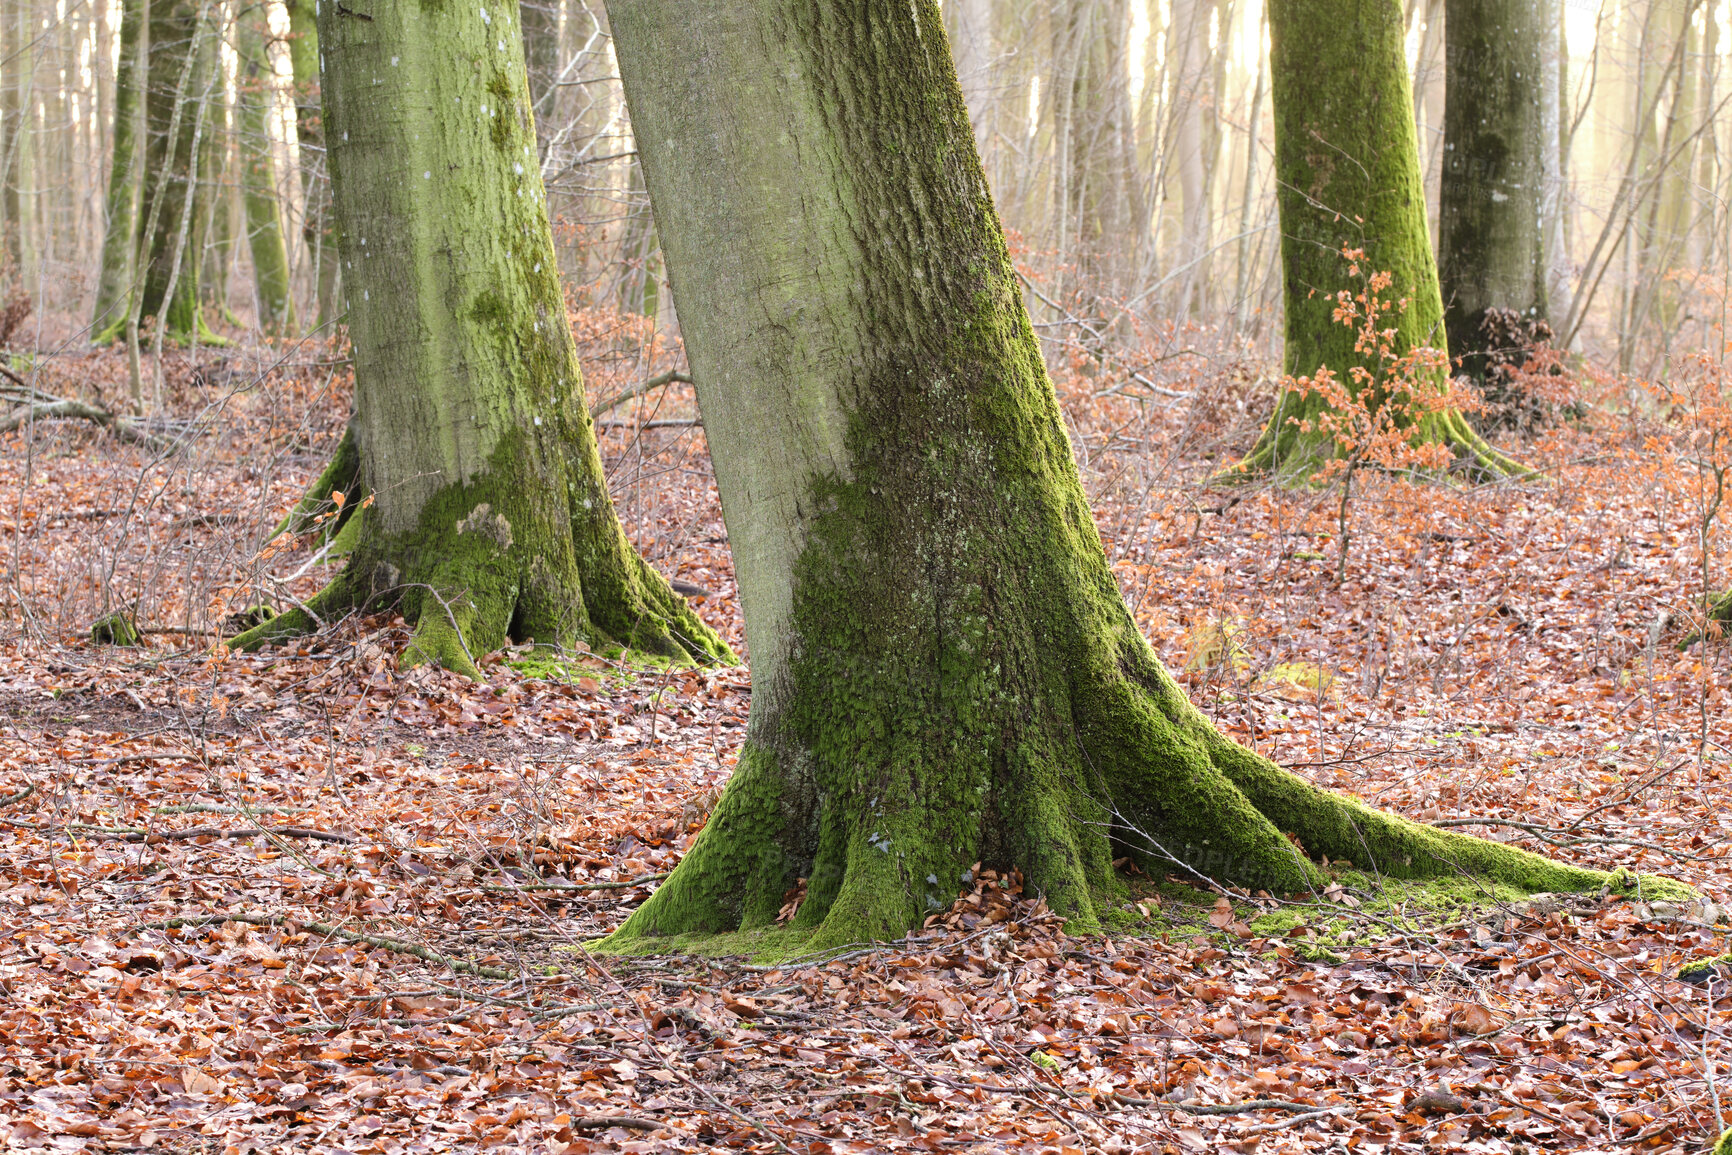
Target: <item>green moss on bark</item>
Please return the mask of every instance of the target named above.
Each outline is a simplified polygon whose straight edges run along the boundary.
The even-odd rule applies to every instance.
[[[1405,20],[1397,0],[1356,0],[1334,5],[1308,0],[1272,0],[1269,11],[1275,128],[1276,177],[1285,301],[1285,373],[1291,378],[1311,378],[1324,366],[1347,383],[1355,366],[1377,372],[1382,367],[1355,348],[1356,330],[1334,320],[1335,293],[1343,287],[1342,247],[1364,250],[1367,268],[1393,275],[1393,292],[1409,304],[1390,319],[1398,355],[1421,345],[1447,350],[1443,302],[1430,243],[1405,49]],[[1284,392],[1254,448],[1225,479],[1272,473],[1285,482],[1307,480],[1338,454],[1332,439],[1298,427],[1324,407],[1320,396]],[[1428,416],[1413,428],[1416,442],[1444,442],[1480,476],[1504,476],[1527,471],[1482,440],[1456,412]]]
[[[567,324],[524,92],[520,38],[510,26],[517,10],[508,4],[483,20],[472,11],[381,9],[370,22],[349,21],[327,5],[318,32],[325,62],[323,115],[349,303],[348,325],[356,369],[356,413],[330,464],[289,517],[284,528],[328,527],[349,557],[343,573],[310,608],[244,634],[233,644],[246,649],[309,628],[338,608],[400,609],[416,630],[403,660],[436,663],[477,678],[480,657],[514,640],[555,647],[619,645],[677,660],[734,661],[728,648],[633,550],[613,508],[582,393],[576,350]],[[342,494],[341,516],[320,523],[334,492]]]
[[[694,935],[765,934],[795,879],[808,879],[805,899],[777,946],[816,950],[897,937],[952,900],[972,863],[1023,871],[1026,886],[1082,930],[1100,925],[1101,903],[1123,892],[1111,862],[1127,853],[1151,872],[1189,872],[1290,893],[1322,886],[1323,874],[1293,843],[1399,875],[1479,874],[1558,890],[1602,885],[1607,878],[1490,843],[1422,827],[1325,793],[1225,739],[1186,699],[1136,628],[1107,563],[977,158],[935,6],[870,5],[863,11],[764,0],[695,12],[670,0],[631,0],[609,13],[716,463],[748,617],[754,645],[754,701],[745,749],[713,817],[673,876],[599,948],[634,952],[689,943]],[[758,219],[778,171],[794,192],[753,232],[736,222]],[[748,95],[762,74],[799,78],[756,105]],[[693,92],[738,94],[723,109]],[[701,52],[724,37],[739,54]]]

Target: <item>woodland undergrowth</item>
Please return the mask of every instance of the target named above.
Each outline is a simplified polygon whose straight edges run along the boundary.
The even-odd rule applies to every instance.
[[[1341,549],[1338,490],[1208,486],[1254,440],[1279,384],[1267,355],[1205,328],[1159,327],[1048,291],[1036,312],[1111,562],[1142,627],[1203,709],[1231,734],[1329,789],[1597,868],[1672,875],[1699,888],[1701,901],[1525,896],[1459,885],[1399,888],[1340,864],[1323,899],[1306,903],[1138,877],[1108,936],[1072,937],[1015,876],[981,870],[930,925],[893,948],[758,967],[743,959],[592,959],[581,945],[618,925],[691,845],[741,744],[750,691],[747,671],[652,667],[586,653],[494,655],[482,683],[393,662],[407,634],[398,619],[351,617],[291,646],[248,656],[211,650],[235,613],[310,596],[330,573],[310,536],[261,558],[263,542],[341,435],[351,385],[341,346],[306,343],[170,353],[169,407],[204,432],[172,450],[115,444],[89,423],[45,421],[6,436],[1,456],[0,899],[9,913],[0,947],[0,1132],[12,1146],[324,1151],[1197,1151],[1696,1150],[1729,1124],[1728,968],[1678,969],[1728,952],[1732,651],[1702,614],[1732,571],[1724,513],[1727,385],[1714,362],[1683,363],[1663,389],[1574,369],[1567,421],[1539,424],[1505,447],[1544,476],[1477,486],[1353,470],[1352,536]],[[720,512],[689,385],[673,380],[601,414],[602,444],[622,518],[638,547],[745,653]],[[678,348],[639,320],[576,313],[592,404],[683,366]],[[118,353],[60,353],[28,363],[46,391],[118,404],[127,372]],[[89,623],[119,611],[145,631],[142,647],[92,644]]]

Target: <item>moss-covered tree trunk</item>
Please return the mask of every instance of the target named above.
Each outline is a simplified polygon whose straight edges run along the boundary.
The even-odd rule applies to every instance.
[[[146,170],[152,207],[147,215],[148,235],[140,235],[141,299],[138,318],[155,318],[166,334],[182,341],[197,333],[207,336],[200,309],[198,256],[202,250],[205,192],[192,178],[197,169],[193,154],[204,137],[208,103],[216,89],[214,38],[209,35],[210,5],[199,0],[152,0],[148,7],[149,75],[152,79],[146,94]]]
[[[140,148],[143,128],[143,91],[147,83],[146,0],[123,0],[121,12],[120,49],[114,86],[111,167],[105,205],[106,221],[92,329],[100,334],[122,319],[133,279],[139,207],[145,176]]]
[[[1548,57],[1555,58],[1556,10],[1548,0],[1447,0],[1445,29],[1447,67],[1439,227],[1438,260],[1449,351],[1469,377],[1484,380],[1488,341],[1482,326],[1487,309],[1512,310],[1529,322],[1547,320],[1547,265],[1541,208],[1546,186],[1547,101],[1557,99],[1546,87]]]
[[[1408,299],[1406,310],[1390,315],[1398,354],[1419,346],[1445,349],[1444,312],[1429,236],[1405,46],[1405,27],[1400,0],[1269,0],[1277,190],[1285,303],[1285,371],[1291,378],[1310,378],[1323,366],[1348,383],[1355,365],[1377,372],[1376,359],[1356,351],[1357,330],[1334,319],[1335,293],[1350,287],[1343,246],[1364,250],[1368,271],[1393,274],[1392,297]],[[1326,404],[1318,394],[1285,393],[1241,470],[1266,471],[1302,481],[1338,453],[1332,437],[1300,428]],[[1414,430],[1415,441],[1443,441],[1484,475],[1518,472],[1521,468],[1480,440],[1458,411],[1427,414]]]
[[[613,0],[615,44],[715,463],[752,650],[753,702],[745,748],[716,811],[677,871],[619,931],[612,944],[772,924],[788,887],[810,880],[794,922],[816,947],[897,936],[952,899],[972,862],[1018,867],[1057,910],[1089,926],[1101,899],[1116,892],[1112,859],[1127,853],[1153,871],[1180,870],[1177,859],[1217,877],[1289,893],[1320,884],[1321,870],[1294,847],[1405,876],[1467,869],[1551,889],[1597,885],[1602,877],[1482,841],[1419,826],[1321,791],[1221,735],[1187,699],[1136,628],[1105,559],[975,149],[937,7],[931,0],[812,4],[810,0],[746,0],[694,7],[679,0]]]
[[[577,359],[554,259],[514,3],[479,8],[413,0],[403,5],[375,5],[364,21],[335,3],[320,12],[323,112],[356,378],[356,416],[336,474],[322,480],[347,493],[358,520],[346,569],[310,603],[242,635],[236,645],[254,646],[359,606],[399,605],[416,629],[407,660],[431,660],[475,676],[479,657],[510,639],[554,645],[615,643],[672,657],[729,658],[727,648],[631,547],[613,509],[583,396]]]
[[[293,303],[290,291],[288,254],[282,222],[281,203],[267,127],[271,70],[264,48],[263,28],[264,10],[259,8],[241,14],[238,21],[238,50],[239,156],[246,232],[254,270],[255,293],[260,327],[270,331],[285,331],[293,326]]]

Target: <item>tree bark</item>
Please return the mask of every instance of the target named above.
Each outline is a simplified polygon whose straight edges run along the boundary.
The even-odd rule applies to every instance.
[[[238,101],[240,108],[238,141],[247,237],[254,270],[255,293],[259,325],[267,331],[286,332],[295,322],[289,279],[289,261],[282,219],[281,202],[267,126],[272,76],[260,24],[264,14],[262,7],[240,15],[237,43],[239,50]]]
[[[1135,627],[1107,564],[976,152],[937,7],[929,0],[872,0],[854,5],[764,0],[694,7],[680,0],[613,0],[615,46],[712,449],[753,655],[753,701],[745,748],[717,809],[678,869],[611,939],[610,948],[774,924],[785,890],[806,878],[807,895],[791,923],[810,949],[896,937],[953,899],[972,862],[1022,869],[1032,889],[1082,929],[1121,891],[1111,860],[1127,854],[1156,874],[1188,869],[1285,893],[1322,885],[1322,871],[1294,846],[1403,876],[1473,870],[1535,888],[1597,887],[1604,877],[1483,841],[1422,827],[1323,792],[1224,737],[1191,705]]]
[[[314,0],[284,0],[290,26],[289,53],[295,93],[296,135],[300,156],[302,199],[302,240],[309,260],[313,263],[315,285],[314,324],[321,329],[335,321],[341,311],[340,290],[340,264],[335,237],[330,226],[330,188],[320,104],[319,42]]]
[[[202,129],[213,84],[214,53],[207,41],[208,5],[195,0],[154,0],[149,6],[149,74],[153,81],[146,95],[147,150],[146,171],[151,178],[150,197],[157,203],[148,216],[154,227],[142,236],[139,318],[156,318],[160,330],[178,340],[215,338],[203,326],[199,295],[199,260],[186,258],[201,251],[204,194],[192,177],[198,167],[193,155],[203,136]]]
[[[555,264],[514,3],[475,7],[374,5],[363,20],[345,5],[326,3],[319,14],[323,111],[356,377],[356,416],[331,483],[358,520],[346,568],[304,608],[286,613],[236,639],[242,649],[309,628],[354,606],[398,606],[416,629],[405,660],[432,661],[476,677],[479,657],[512,639],[550,645],[620,645],[673,658],[732,659],[726,646],[633,550],[613,510],[582,392],[579,366]]]
[[[1292,378],[1311,377],[1325,365],[1346,383],[1357,365],[1375,372],[1379,365],[1356,349],[1356,331],[1334,320],[1335,292],[1347,287],[1342,246],[1364,249],[1369,270],[1393,274],[1392,294],[1409,300],[1407,309],[1390,317],[1398,355],[1421,345],[1441,349],[1447,345],[1436,267],[1429,239],[1405,51],[1403,15],[1398,0],[1270,0],[1271,58],[1277,184],[1286,311],[1285,372]],[[1318,395],[1290,391],[1282,397],[1252,452],[1234,473],[1271,472],[1286,479],[1308,479],[1338,452],[1331,436],[1300,428],[1325,405]],[[1518,474],[1523,469],[1486,444],[1457,412],[1446,411],[1426,416],[1413,430],[1414,440],[1446,443],[1480,475]]]
[[[123,0],[120,33],[120,50],[114,87],[114,112],[110,174],[106,208],[106,221],[97,294],[92,323],[94,331],[103,332],[123,317],[124,299],[130,295],[133,278],[138,216],[145,173],[142,167],[143,93],[148,81],[147,62],[148,48],[144,0]]]
[[[1447,65],[1438,261],[1449,350],[1465,374],[1477,381],[1485,380],[1488,341],[1482,327],[1487,309],[1513,310],[1528,322],[1547,320],[1547,278],[1542,211],[1546,180],[1546,101],[1555,97],[1543,84],[1557,31],[1547,0],[1448,0],[1445,25]]]

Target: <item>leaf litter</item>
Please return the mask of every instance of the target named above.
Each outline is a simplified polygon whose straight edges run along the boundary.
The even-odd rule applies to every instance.
[[[289,429],[267,404],[235,400],[193,469],[60,425],[13,436],[3,460],[11,607],[37,616],[0,647],[0,908],[6,912],[0,956],[0,1132],[10,1148],[244,1151],[1025,1151],[1030,1152],[1695,1150],[1724,1126],[1730,964],[1681,965],[1726,956],[1726,658],[1711,646],[1678,650],[1666,615],[1688,599],[1692,532],[1647,441],[1624,429],[1559,429],[1524,448],[1555,468],[1551,485],[1459,488],[1365,481],[1346,583],[1335,582],[1328,495],[1203,489],[1215,448],[1253,426],[1109,396],[1075,373],[1058,380],[1108,549],[1138,620],[1200,704],[1230,733],[1333,790],[1598,867],[1671,874],[1699,888],[1701,901],[1460,892],[1444,904],[1375,878],[1375,864],[1336,864],[1337,885],[1304,904],[1172,878],[1134,878],[1109,935],[1074,937],[1014,873],[978,868],[950,907],[900,943],[826,959],[597,958],[583,950],[653,891],[699,832],[742,742],[751,693],[746,670],[653,669],[586,652],[549,666],[512,651],[489,659],[484,684],[393,662],[406,636],[400,619],[355,617],[264,655],[211,655],[212,622],[271,593],[305,598],[328,573],[306,543],[261,565],[257,545],[340,432],[343,394],[286,372],[277,384],[316,435]],[[697,590],[707,618],[744,645],[702,428],[642,425],[692,412],[689,388],[637,399],[601,434],[624,521],[646,556]],[[138,650],[89,644],[82,627],[113,603],[160,631]],[[596,370],[591,393],[611,396],[669,361],[644,363]],[[255,444],[289,445],[280,474],[257,473]],[[1204,400],[1236,387],[1229,375],[1181,384]]]

